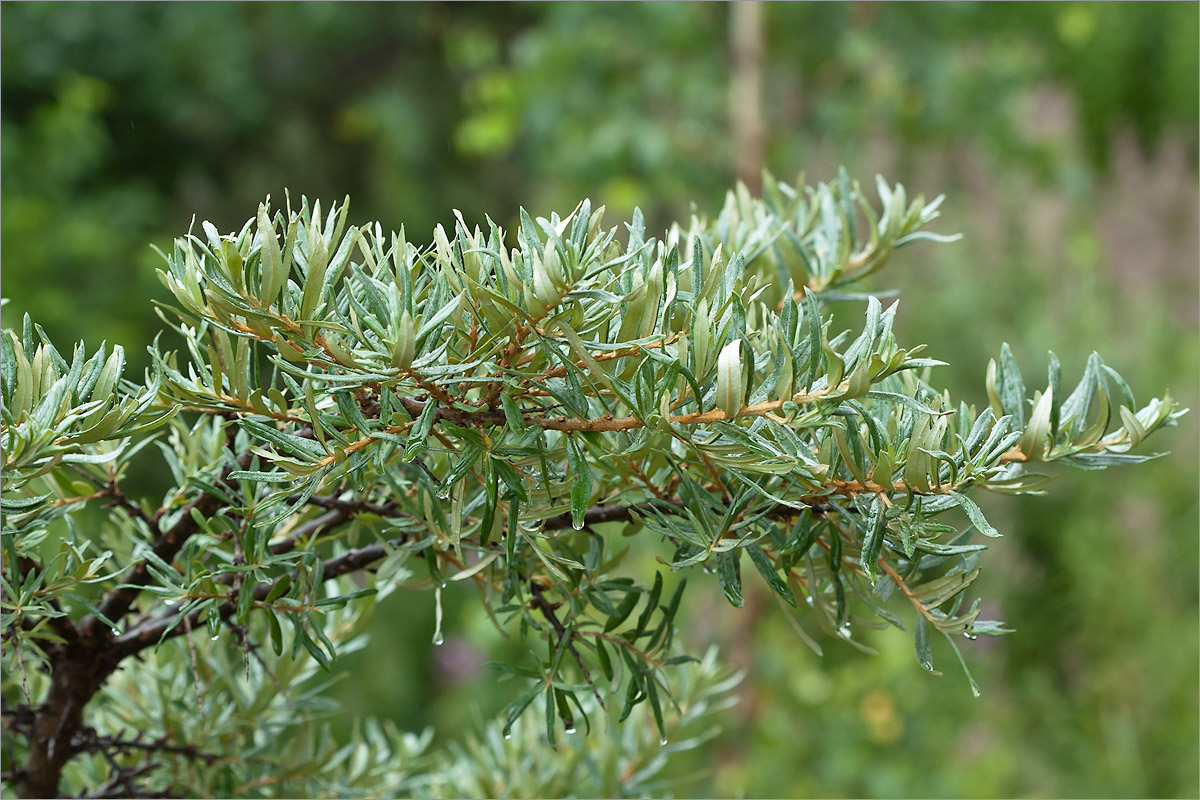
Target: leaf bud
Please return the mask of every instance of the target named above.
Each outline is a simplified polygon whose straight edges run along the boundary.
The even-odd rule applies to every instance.
[[[721,409],[727,419],[735,418],[743,406],[745,381],[743,373],[742,340],[736,339],[725,346],[718,357],[716,401],[717,408]]]

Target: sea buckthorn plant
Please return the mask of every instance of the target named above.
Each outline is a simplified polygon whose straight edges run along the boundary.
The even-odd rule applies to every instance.
[[[909,632],[919,665],[933,672],[931,640],[1007,634],[970,596],[991,527],[974,498],[979,492],[1042,493],[1050,461],[1090,470],[1148,460],[1132,450],[1182,413],[1167,395],[1139,407],[1121,376],[1094,354],[1070,390],[1052,354],[1047,379],[1032,395],[1007,345],[986,368],[986,405],[977,409],[934,387],[942,362],[895,338],[896,311],[864,282],[908,244],[953,239],[926,231],[939,207],[878,178],[875,201],[844,174],[813,187],[767,179],[761,200],[738,187],[715,217],[696,216],[652,239],[638,213],[622,229],[604,227],[603,210],[584,201],[567,216],[533,219],[522,211],[516,231],[458,221],[423,247],[377,223],[348,227],[348,205],[263,205],[239,232],[222,233],[207,222],[176,241],[160,277],[174,299],[158,309],[170,330],[149,348],[153,365],[142,383],[127,375],[121,346],[58,350],[33,320],[3,334],[3,730],[5,791],[28,796],[567,794],[627,795],[654,792],[666,755],[702,741],[731,683],[711,653],[696,663],[678,632],[687,581],[713,583],[738,607],[750,581],[761,581],[816,650],[818,630],[853,644],[861,627],[892,626]],[[361,646],[375,603],[398,586],[425,588],[437,597],[437,644],[441,637],[441,594],[453,583],[474,585],[481,608],[505,634],[525,641],[528,661],[493,665],[524,687],[497,721],[458,745],[427,753],[428,739],[367,720],[350,741],[335,742],[317,719],[328,710],[319,678],[339,653]],[[173,484],[163,497],[130,496],[126,474],[143,460],[169,471]],[[845,333],[831,329],[830,302],[859,303],[861,325]],[[627,536],[645,541],[659,561],[628,557]],[[579,728],[570,759],[551,752]]]

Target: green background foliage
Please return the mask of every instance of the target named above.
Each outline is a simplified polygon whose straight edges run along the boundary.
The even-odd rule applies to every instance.
[[[7,326],[28,310],[57,341],[121,342],[136,366],[160,324],[146,298],[165,299],[148,242],[164,248],[196,218],[235,230],[265,194],[352,199],[352,222],[379,219],[421,241],[457,207],[472,225],[486,214],[515,230],[519,204],[536,214],[566,213],[585,195],[620,220],[641,206],[653,231],[696,207],[714,214],[734,174],[729,119],[728,7],[722,4],[134,4],[4,4],[2,9],[2,226]],[[966,234],[959,244],[904,251],[875,288],[903,288],[897,336],[952,364],[938,377],[957,397],[984,404],[983,369],[999,341],[1008,341],[1030,375],[1041,373],[1049,345],[1072,373],[1094,347],[1136,387],[1169,387],[1184,407],[1197,408],[1197,6],[1193,4],[796,4],[768,5],[763,69],[767,164],[776,174],[830,180],[838,163],[864,179],[877,171],[917,192],[948,194],[938,230]],[[757,796],[1197,795],[1197,431],[1191,414],[1155,444],[1173,455],[1136,469],[1087,473],[1059,470],[1053,493],[1042,499],[985,498],[987,515],[1002,532],[978,587],[1017,635],[962,646],[984,693],[976,700],[958,676],[934,679],[914,665],[909,638],[893,631],[863,632],[878,657],[827,642],[823,659],[806,649],[758,586],[740,611],[694,585],[683,626],[693,653],[713,642],[747,674],[722,735],[672,768],[708,767],[687,793]],[[357,714],[381,714],[409,731],[433,725],[440,741],[495,715],[516,690],[480,665],[516,646],[497,638],[469,595],[444,592],[446,644],[433,648],[433,598],[401,589],[381,603],[369,645],[338,662],[346,732]]]

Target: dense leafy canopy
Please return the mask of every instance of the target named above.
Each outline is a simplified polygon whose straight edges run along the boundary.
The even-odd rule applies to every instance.
[[[508,709],[499,736],[529,729],[522,714],[540,707],[549,744],[604,715],[646,714],[664,741],[690,718],[672,677],[690,657],[676,643],[676,618],[689,572],[713,575],[729,602],[742,606],[744,574],[758,574],[817,652],[812,626],[853,643],[855,626],[910,628],[920,666],[933,672],[932,640],[1008,633],[967,598],[985,548],[971,537],[999,535],[970,496],[982,489],[1019,495],[1043,491],[1040,463],[1058,461],[1088,469],[1147,460],[1130,450],[1182,414],[1167,394],[1139,408],[1127,383],[1094,354],[1069,393],[1053,354],[1045,388],[1030,395],[1007,344],[987,370],[988,407],[977,409],[933,388],[941,362],[895,340],[895,312],[861,283],[910,242],[951,240],[925,230],[939,207],[878,178],[875,201],[844,173],[814,187],[766,179],[763,199],[738,187],[715,218],[696,216],[652,238],[639,212],[619,231],[585,200],[565,217],[522,218],[516,234],[462,219],[421,247],[377,224],[349,226],[348,204],[264,203],[239,232],[224,234],[208,222],[177,240],[160,275],[175,300],[158,311],[175,334],[150,347],[152,366],[145,385],[123,377],[123,349],[60,353],[32,320],[3,339],[4,618],[6,672],[21,675],[12,745],[24,767],[8,776],[25,789],[94,788],[151,774],[151,791],[198,785],[271,795],[288,789],[266,777],[286,763],[329,793],[417,791],[416,784],[386,765],[392,752],[417,753],[420,741],[369,726],[336,783],[317,777],[351,757],[298,723],[322,708],[319,693],[289,694],[358,640],[379,597],[402,585],[423,586],[438,598],[450,582],[471,582],[493,622],[528,643],[528,660],[494,666],[529,687]],[[153,719],[158,738],[144,772],[103,758],[122,737],[123,708],[131,719]],[[126,496],[120,480],[135,459],[163,458],[175,484],[158,505]],[[622,536],[649,537],[659,545],[661,569],[648,575],[626,565]],[[862,328],[834,334],[825,308],[834,299],[864,305]],[[197,714],[176,705],[200,670],[220,680]],[[100,532],[77,530],[73,513],[97,502],[112,510]],[[711,699],[721,688],[711,660],[685,686]],[[231,761],[194,748],[216,734],[249,758]],[[190,638],[199,629],[241,645],[197,651]],[[885,606],[896,593],[908,602],[903,616]],[[81,704],[99,691],[107,700],[85,714]],[[475,754],[506,752],[494,737]]]

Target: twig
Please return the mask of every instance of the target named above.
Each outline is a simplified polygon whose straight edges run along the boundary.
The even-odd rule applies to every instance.
[[[91,728],[83,728],[72,748],[77,752],[98,753],[107,750],[134,750],[149,753],[161,753],[184,756],[190,759],[203,761],[211,765],[223,757],[219,754],[203,751],[193,744],[177,745],[168,744],[169,738],[165,736],[153,741],[143,741],[141,733],[132,739],[123,739],[111,736],[103,736]]]
[[[141,766],[135,769],[122,768],[114,764],[110,757],[110,764],[116,774],[94,792],[79,796],[88,800],[106,798],[130,798],[151,797],[148,795],[139,793],[133,783],[138,778],[154,770],[158,765],[150,763]],[[155,797],[163,796],[156,792]]]
[[[383,517],[404,516],[411,516],[404,512],[397,512],[398,504],[393,501],[384,504],[372,503],[365,500],[344,500],[334,495],[313,495],[307,500],[308,504],[328,509],[345,510],[356,512],[366,512],[376,514]],[[299,499],[298,495],[289,498],[290,502],[295,502]]]
[[[550,603],[544,596],[545,589],[538,582],[530,580],[528,584],[531,592],[531,602],[551,624],[558,634],[560,643],[565,640],[568,649],[578,666],[586,682],[592,690],[594,696],[601,708],[606,708],[605,704],[582,658],[574,644],[575,634],[573,630],[568,630],[559,619],[555,610],[557,604]]]
[[[271,553],[277,555],[292,551],[305,538],[314,537],[327,530],[351,519],[361,512],[373,513],[386,518],[401,516],[412,518],[412,515],[398,511],[398,504],[394,501],[382,504],[368,502],[364,500],[343,500],[333,495],[314,495],[308,499],[308,504],[329,509],[327,513],[318,516],[298,526],[285,538],[270,546]],[[299,496],[292,496],[288,501],[295,502],[299,500]]]

